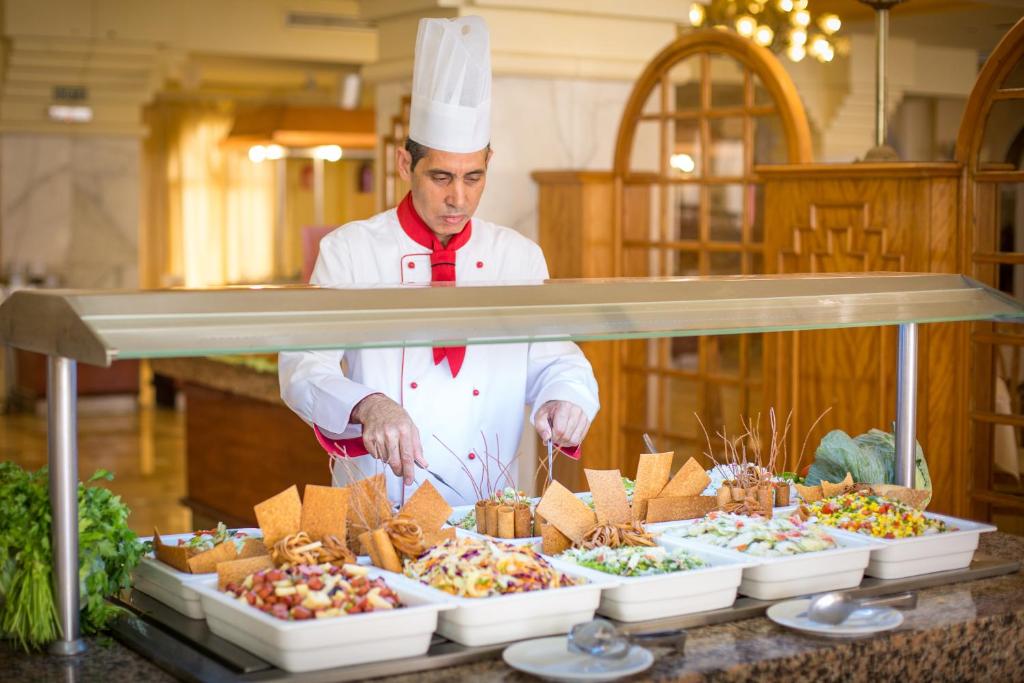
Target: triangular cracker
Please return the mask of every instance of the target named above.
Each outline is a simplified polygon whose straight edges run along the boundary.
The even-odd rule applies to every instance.
[[[428,479],[422,483],[406,502],[399,512],[414,519],[420,526],[425,533],[433,532],[441,528],[454,511]]]
[[[229,540],[218,544],[211,549],[197,554],[189,558],[187,562],[190,571],[194,574],[210,573],[215,571],[218,563],[231,561],[237,559],[238,554],[236,546],[232,541]]]
[[[560,531],[575,542],[581,542],[584,534],[593,528],[597,522],[597,518],[594,512],[584,503],[556,480],[551,483],[538,505],[537,510],[549,524],[553,525]]]
[[[625,524],[630,522],[630,507],[620,470],[600,470],[584,469],[585,474],[594,504],[594,509],[599,523]]]
[[[684,464],[676,474],[664,487],[657,497],[675,497],[698,496],[705,490],[711,480],[705,470],[695,458],[691,457]]]
[[[254,506],[254,512],[263,535],[265,546],[270,547],[286,536],[294,534],[301,530],[301,521],[302,507],[297,487],[293,485],[278,494]]]
[[[348,509],[349,490],[344,488],[306,484],[302,504],[300,529],[308,534],[313,542],[322,540],[324,536],[332,535],[341,538],[345,538]]]

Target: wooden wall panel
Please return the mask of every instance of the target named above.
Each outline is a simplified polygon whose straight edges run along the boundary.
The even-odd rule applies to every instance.
[[[959,165],[953,164],[891,164],[815,165],[758,168],[765,181],[765,226],[766,262],[769,272],[860,272],[887,271],[959,272],[957,230]],[[766,335],[766,394],[779,412],[794,411],[794,428],[789,447],[794,459],[809,428],[820,413],[831,406],[831,411],[811,433],[803,466],[812,461],[814,448],[826,432],[836,427],[855,435],[873,427],[891,431],[895,415],[896,327],[817,331]],[[934,509],[962,515],[967,509],[966,465],[957,448],[967,415],[956,388],[967,361],[964,326],[935,324],[921,327],[918,434],[933,473]]]
[[[586,278],[609,277],[613,274],[614,255],[612,221],[613,213],[613,187],[610,173],[570,171],[536,172],[533,176],[539,187],[539,242],[544,252],[552,278]],[[613,395],[615,348],[612,342],[590,342],[579,344],[593,366],[603,405],[585,441],[583,456],[587,467],[598,469],[613,468],[614,411],[607,398]],[[572,490],[585,490],[587,485],[580,465],[563,458],[556,460],[555,477]]]

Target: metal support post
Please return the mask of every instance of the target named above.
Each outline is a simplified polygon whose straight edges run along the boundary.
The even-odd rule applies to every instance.
[[[896,463],[896,484],[912,488],[915,486],[916,458],[916,423],[917,401],[918,351],[918,323],[907,323],[899,325],[898,350],[896,422],[895,427]]]
[[[84,651],[86,646],[80,635],[79,615],[78,546],[78,495],[77,428],[76,411],[77,389],[76,361],[51,355],[48,359],[48,439],[49,487],[52,517],[52,542],[55,598],[60,636],[50,647],[51,654],[72,655]]]
[[[876,109],[875,146],[880,147],[886,144],[886,120],[887,112],[886,91],[887,87],[886,78],[887,46],[889,30],[889,8],[880,6],[876,11]]]

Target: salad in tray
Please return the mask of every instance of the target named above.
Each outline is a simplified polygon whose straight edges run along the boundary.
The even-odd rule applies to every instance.
[[[873,495],[851,493],[804,505],[799,510],[799,514],[810,521],[851,532],[887,539],[907,538],[942,533],[952,530],[944,521],[926,517],[922,511],[900,502]]]
[[[554,568],[532,548],[495,541],[463,537],[447,541],[432,548],[417,559],[406,564],[404,574],[428,586],[459,597],[478,598],[564,587],[575,585],[583,581],[566,575]]]
[[[605,546],[588,549],[571,548],[560,554],[557,558],[570,561],[581,566],[617,576],[636,577],[664,574],[701,568],[708,565],[704,560],[684,550],[669,550],[660,546],[625,546],[614,548]]]
[[[279,619],[291,621],[336,617],[366,612],[395,609],[403,606],[399,598],[382,578],[371,578],[367,567],[349,564],[339,567],[329,564],[315,565],[298,565],[287,568],[267,569],[249,575],[240,583],[229,583],[225,588],[225,592],[238,600]]]
[[[766,518],[744,516],[713,512],[694,524],[664,531],[666,536],[691,539],[711,545],[760,557],[782,557],[837,548],[837,543],[823,528],[804,522],[799,516]]]
[[[227,541],[231,541],[235,546],[237,552],[241,552],[246,541],[252,538],[261,538],[258,535],[254,536],[240,530],[230,530],[223,522],[219,522],[215,529],[195,531],[193,537],[186,539],[179,539],[178,544],[196,552],[205,552]]]

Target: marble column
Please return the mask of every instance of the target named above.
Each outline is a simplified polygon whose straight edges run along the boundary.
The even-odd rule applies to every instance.
[[[134,288],[138,286],[138,240],[141,148],[139,139],[128,136],[85,136],[27,133],[10,133],[0,136],[0,266],[5,273],[55,276],[61,286],[76,288]]]

